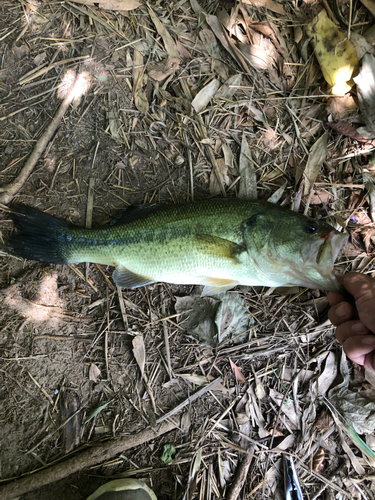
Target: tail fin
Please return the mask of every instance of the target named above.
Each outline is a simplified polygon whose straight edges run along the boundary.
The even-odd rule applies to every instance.
[[[14,207],[11,217],[17,229],[17,233],[13,235],[7,240],[6,245],[9,252],[20,257],[32,260],[58,264],[66,264],[67,261],[64,250],[66,251],[65,234],[68,225],[64,222],[46,213],[40,211],[36,209],[19,204]]]

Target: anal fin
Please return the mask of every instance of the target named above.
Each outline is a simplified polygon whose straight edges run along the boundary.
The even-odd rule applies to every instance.
[[[239,282],[234,280],[229,279],[217,278],[213,278],[207,277],[202,280],[200,284],[205,285],[203,290],[201,296],[215,295],[216,294],[225,292],[229,290],[239,284]]]
[[[112,277],[114,282],[119,286],[125,288],[136,288],[150,284],[156,282],[153,279],[145,276],[134,273],[123,266],[122,265],[118,265],[113,273]]]

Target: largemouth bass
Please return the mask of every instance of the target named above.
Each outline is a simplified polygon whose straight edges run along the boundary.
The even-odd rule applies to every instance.
[[[7,248],[10,253],[28,259],[58,264],[89,262],[114,266],[113,281],[121,287],[134,288],[160,281],[178,284],[204,285],[203,294],[208,295],[225,291],[239,284],[254,286],[300,286],[330,290],[339,290],[340,286],[333,273],[333,264],[341,248],[348,238],[347,234],[338,232],[325,222],[317,221],[271,203],[246,201],[237,199],[212,199],[193,203],[131,207],[124,210],[114,224],[101,229],[86,229],[70,225],[50,215],[22,205],[17,205],[11,215],[18,231],[7,240]]]

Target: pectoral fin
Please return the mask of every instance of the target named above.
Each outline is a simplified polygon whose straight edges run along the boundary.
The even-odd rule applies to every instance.
[[[207,277],[202,280],[200,284],[205,285],[203,290],[201,296],[213,295],[224,292],[234,287],[239,284],[238,281],[227,279],[217,278],[213,278]]]
[[[226,239],[221,238],[216,236],[202,234],[196,236],[196,246],[198,250],[206,255],[209,255],[215,257],[219,257],[237,262],[238,262],[237,256],[245,250],[245,248],[238,244]]]
[[[155,281],[151,278],[134,273],[129,270],[123,266],[118,265],[113,273],[112,277],[114,282],[119,286],[125,288],[136,288],[150,284]]]

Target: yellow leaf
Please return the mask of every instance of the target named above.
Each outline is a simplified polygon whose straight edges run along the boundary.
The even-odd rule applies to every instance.
[[[354,46],[328,17],[324,8],[306,27],[307,35],[311,37],[311,41],[315,49],[315,54],[322,70],[323,75],[328,84],[332,86],[332,92],[336,95],[343,94],[349,91],[354,84],[351,80],[353,72],[358,64],[358,59]]]

